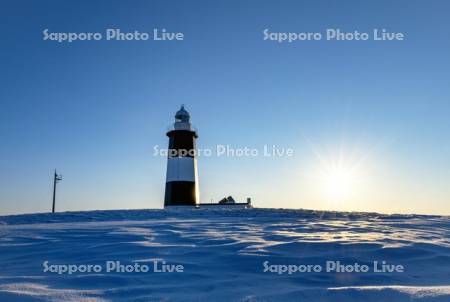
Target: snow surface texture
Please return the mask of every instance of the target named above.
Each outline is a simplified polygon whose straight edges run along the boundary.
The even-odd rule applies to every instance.
[[[334,301],[450,301],[450,217],[407,215],[389,215],[265,209],[234,210],[200,209],[171,210],[105,211],[9,216],[0,217],[0,301]],[[103,264],[109,260],[117,260],[123,263],[148,263],[153,259],[162,259],[171,264],[184,265],[184,273],[76,273],[71,275],[43,272],[43,262],[48,261],[52,264]],[[263,261],[268,261],[272,264],[323,264],[329,260],[338,260],[345,264],[361,263],[370,265],[374,261],[384,261],[405,266],[405,273],[308,273],[278,274],[264,271]]]

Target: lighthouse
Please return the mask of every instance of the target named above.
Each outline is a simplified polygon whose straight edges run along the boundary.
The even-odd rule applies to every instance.
[[[199,193],[196,148],[197,133],[190,124],[190,116],[183,104],[175,115],[175,121],[173,125],[166,134],[169,138],[169,144],[166,180],[165,195],[164,206],[180,206],[184,205],[195,206],[199,204]]]

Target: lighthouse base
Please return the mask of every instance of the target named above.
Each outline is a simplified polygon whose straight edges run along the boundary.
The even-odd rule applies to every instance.
[[[164,206],[195,206],[197,203],[197,199],[195,190],[196,190],[195,186],[195,182],[185,181],[175,181],[166,183],[165,193],[165,197]]]
[[[239,203],[229,204],[209,203],[202,203],[197,206],[200,208],[205,208],[224,209],[247,209],[252,208],[252,205],[247,203]]]
[[[246,203],[236,203],[231,205],[227,205],[215,203],[206,203],[204,204],[199,204],[195,206],[179,205],[175,205],[165,206],[165,209],[176,210],[180,209],[181,210],[188,210],[205,209],[218,210],[222,210],[237,209],[235,210],[244,209],[253,209],[252,205],[250,205]]]

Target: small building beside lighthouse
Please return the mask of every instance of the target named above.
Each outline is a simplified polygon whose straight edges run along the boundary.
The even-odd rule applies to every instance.
[[[169,142],[165,193],[164,206],[183,206],[181,205],[196,206],[199,204],[199,193],[196,146],[197,132],[193,128],[190,122],[190,115],[182,105],[175,115],[175,121],[173,125],[166,134],[169,138]]]

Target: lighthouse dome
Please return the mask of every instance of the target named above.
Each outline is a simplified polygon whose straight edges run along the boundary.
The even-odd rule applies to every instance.
[[[189,114],[185,109],[183,104],[180,109],[180,110],[177,111],[175,117],[177,121],[184,122],[189,122],[190,115]]]

